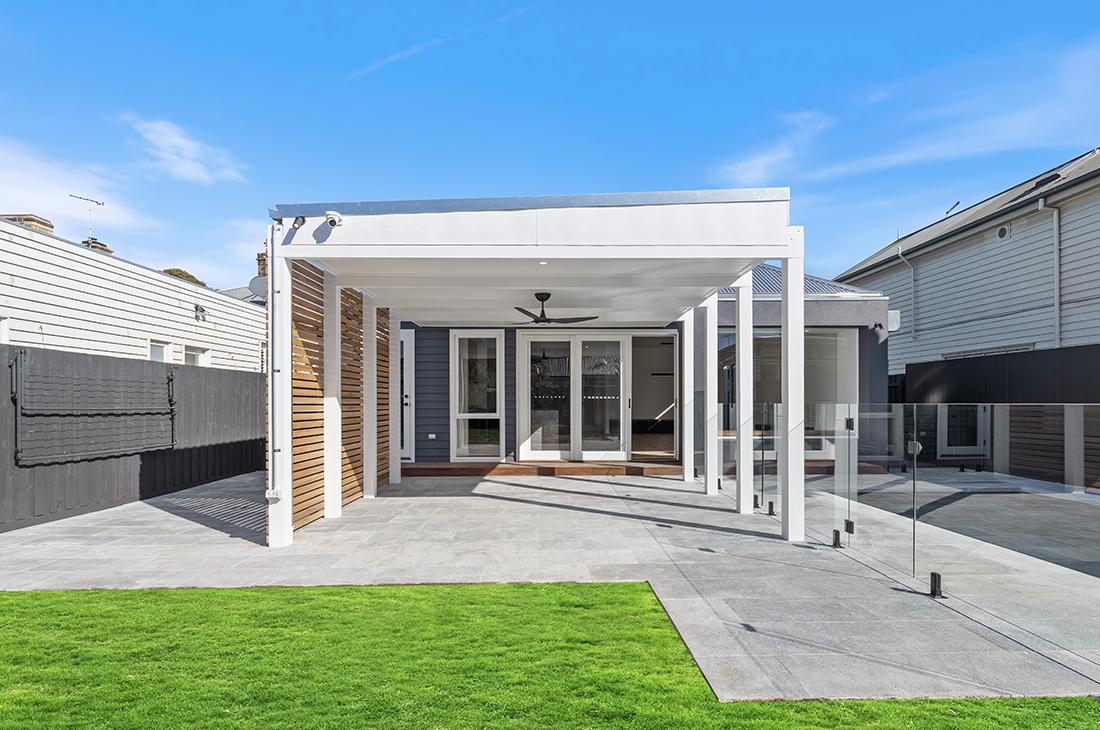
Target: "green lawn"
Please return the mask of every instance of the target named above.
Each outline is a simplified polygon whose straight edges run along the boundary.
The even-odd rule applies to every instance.
[[[641,584],[560,584],[552,585],[293,588],[0,593],[0,728],[181,728],[185,727],[560,728],[1039,728],[1100,727],[1100,702],[1088,698],[1020,700],[718,703],[647,585]]]

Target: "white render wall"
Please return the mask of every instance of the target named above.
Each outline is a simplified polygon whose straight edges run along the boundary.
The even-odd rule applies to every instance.
[[[207,350],[202,364],[218,368],[254,371],[263,369],[263,348],[266,338],[265,309],[53,236],[0,220],[0,338],[4,343],[137,359],[148,359],[150,339],[171,344],[165,360],[183,364],[185,346]],[[196,303],[206,310],[206,321],[196,319]]]
[[[936,361],[946,356],[1002,349],[1043,349],[1055,347],[1054,304],[1053,210],[1037,210],[1037,204],[974,231],[962,234],[932,247],[905,255],[916,268],[917,315],[914,319],[910,291],[910,269],[899,258],[871,272],[846,279],[846,283],[886,293],[890,299],[890,309],[900,310],[902,327],[890,336],[889,373],[904,373],[906,363]],[[1048,204],[1061,208],[1062,347],[1100,343],[1100,193],[1100,187],[1062,199],[1048,199]],[[1007,240],[998,239],[995,232],[1007,222],[1012,232]]]

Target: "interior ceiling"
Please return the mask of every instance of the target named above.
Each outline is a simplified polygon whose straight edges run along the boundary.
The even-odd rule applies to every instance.
[[[550,318],[599,315],[599,319],[577,325],[549,325],[561,328],[663,326],[678,319],[688,309],[699,304],[710,294],[728,285],[761,261],[740,259],[623,259],[547,260],[545,264],[533,259],[437,259],[319,258],[312,261],[337,276],[341,286],[359,288],[374,298],[376,305],[398,309],[400,319],[426,326],[476,326],[497,327],[523,323],[527,318],[513,308],[519,306],[538,314],[539,306],[533,293],[545,290],[553,295],[546,304],[546,313]]]

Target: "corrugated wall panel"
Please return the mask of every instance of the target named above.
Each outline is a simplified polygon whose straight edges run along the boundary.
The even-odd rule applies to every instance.
[[[1084,409],[1084,466],[1085,486],[1092,489],[1100,489],[1100,405],[1086,405]]]
[[[342,416],[341,481],[342,503],[346,504],[364,496],[365,470],[363,445],[364,431],[363,407],[364,403],[364,361],[363,342],[364,325],[363,296],[360,292],[350,289],[343,289],[341,293],[341,410]]]
[[[390,376],[390,326],[389,309],[379,307],[376,311],[376,328],[375,332],[377,360],[376,400],[377,404],[377,486],[381,487],[389,483],[390,443],[390,394],[389,390]]]
[[[324,276],[321,270],[305,262],[295,261],[292,265],[291,349],[292,353],[292,472],[293,528],[297,529],[324,516],[324,446],[323,407],[324,367]]]

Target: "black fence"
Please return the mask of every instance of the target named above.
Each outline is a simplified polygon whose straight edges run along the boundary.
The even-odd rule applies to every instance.
[[[0,532],[102,509],[191,487],[223,478],[265,468],[265,399],[263,374],[0,345],[0,357],[10,372],[10,397],[0,398]]]

